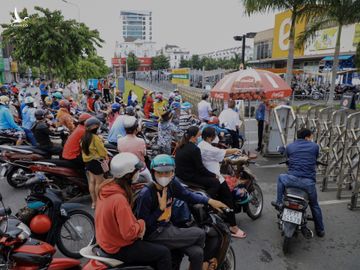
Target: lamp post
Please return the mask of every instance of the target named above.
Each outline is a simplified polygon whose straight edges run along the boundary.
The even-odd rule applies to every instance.
[[[67,0],[62,0],[62,2],[63,2],[76,7],[78,12],[78,20],[80,23],[81,18],[80,13],[80,8],[78,4],[71,2]]]
[[[246,42],[246,38],[254,38],[256,36],[256,32],[249,32],[245,34],[244,34],[241,36],[235,36],[233,37],[235,41],[242,41],[242,64],[245,70],[245,52]]]

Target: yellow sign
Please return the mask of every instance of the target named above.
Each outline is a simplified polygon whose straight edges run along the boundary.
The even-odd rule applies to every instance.
[[[338,29],[337,27],[332,27],[334,28],[329,28],[321,30],[319,30],[316,34],[316,36],[312,42],[309,47],[310,51],[317,51],[321,50],[334,49],[336,44],[337,35]]]
[[[353,42],[353,45],[356,46],[356,44],[360,43],[360,23],[355,25],[355,30]]]
[[[18,72],[18,65],[16,61],[12,61],[14,62],[11,62],[11,72],[16,73]]]
[[[179,84],[183,85],[190,86],[190,69],[188,68],[182,68],[180,69],[172,69],[172,83],[175,84]]]
[[[276,15],[275,20],[274,34],[273,47],[272,58],[284,58],[288,57],[289,43],[290,30],[291,22],[291,15],[292,15],[291,11],[286,11]],[[295,42],[300,33],[302,33],[305,29],[305,19],[295,24]],[[304,48],[295,50],[294,55],[296,57],[303,56],[304,52]]]

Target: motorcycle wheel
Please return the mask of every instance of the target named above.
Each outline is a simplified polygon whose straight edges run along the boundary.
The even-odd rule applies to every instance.
[[[15,188],[19,188],[20,187],[26,182],[28,178],[26,175],[29,173],[31,173],[31,171],[29,171],[20,167],[12,166],[7,170],[9,170],[6,175],[7,183],[8,181],[9,185]]]
[[[56,237],[56,242],[57,246],[62,253],[66,256],[72,258],[78,259],[82,257],[79,252],[82,248],[93,244],[96,242],[95,237],[95,228],[94,219],[92,215],[85,211],[79,209],[68,212],[68,218],[60,227]],[[76,238],[80,236],[80,239],[76,239]]]
[[[283,247],[283,252],[284,254],[288,254],[290,250],[290,242],[291,238],[285,237],[284,238],[283,245],[282,249]]]
[[[236,260],[235,253],[232,247],[233,246],[230,246],[225,256],[225,258],[222,264],[219,269],[220,270],[235,270],[236,268]]]
[[[252,197],[248,204],[245,206],[246,208],[245,210],[247,214],[251,219],[255,220],[259,218],[261,216],[263,208],[263,195],[262,191],[260,187],[257,183],[253,183],[254,189],[249,195]]]

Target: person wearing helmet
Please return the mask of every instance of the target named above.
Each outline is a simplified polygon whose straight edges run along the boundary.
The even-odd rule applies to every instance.
[[[177,250],[181,249],[189,258],[191,269],[196,270],[201,270],[203,266],[204,256],[205,233],[203,229],[197,227],[183,228],[179,228],[175,226],[170,222],[172,213],[171,209],[175,198],[190,204],[207,204],[216,209],[220,210],[228,206],[216,200],[211,199],[207,197],[190,191],[182,185],[179,179],[175,175],[175,163],[172,157],[166,154],[162,154],[155,157],[152,161],[150,167],[154,182],[144,187],[139,194],[136,203],[136,211],[137,217],[143,219],[146,225],[146,230],[145,239],[153,243],[163,244],[171,250]]]
[[[172,112],[173,116],[173,118],[172,122],[177,126],[179,126],[180,122],[181,108],[181,103],[176,101],[175,101],[171,104],[170,108]]]
[[[72,117],[70,113],[70,103],[66,100],[61,100],[59,103],[60,109],[59,109],[56,117],[57,119],[57,126],[64,126],[69,129],[70,133],[71,131],[72,133],[75,128],[74,122]]]
[[[229,188],[224,178],[220,172],[220,164],[224,159],[227,155],[239,154],[242,152],[238,149],[226,149],[226,150],[215,147],[211,144],[217,139],[217,134],[215,128],[208,126],[202,132],[202,141],[197,145],[201,152],[202,163],[206,169],[215,174],[220,184],[218,189],[217,198],[218,198],[232,209],[234,208],[233,197]],[[246,234],[238,227],[236,222],[235,213],[231,212],[232,213],[227,214],[227,218],[226,222],[229,223],[231,232],[233,237],[240,238],[245,238]],[[248,157],[244,157],[244,161],[246,161]]]
[[[188,102],[185,102],[181,104],[181,109],[179,122],[179,126],[182,134],[184,134],[191,125],[192,127],[195,118],[194,117],[191,112],[192,104]]]
[[[35,111],[36,122],[32,128],[31,132],[32,131],[37,142],[37,147],[48,154],[48,158],[51,158],[52,155],[60,155],[61,157],[62,147],[53,143],[52,142],[50,138],[51,133],[52,133],[47,122],[45,118],[46,113],[43,109],[39,109]]]
[[[103,140],[96,134],[101,124],[101,122],[95,117],[91,117],[85,121],[85,128],[86,130],[81,142],[82,158],[85,164],[86,169],[89,173],[89,191],[91,196],[92,202],[92,208],[95,208],[99,185],[104,179],[104,174],[108,172],[104,166],[108,159],[107,151],[104,145]]]
[[[109,103],[111,102],[110,93],[110,82],[105,78],[103,82],[103,91],[104,99],[105,103]]]
[[[7,136],[12,136],[17,138],[17,144],[21,144],[23,139],[24,137],[25,139],[25,133],[23,129],[15,123],[14,118],[10,111],[8,107],[9,105],[10,100],[8,96],[2,95],[4,96],[0,96],[0,134]]]
[[[145,118],[148,119],[150,118],[150,113],[153,112],[153,105],[154,101],[153,96],[154,98],[154,92],[152,91],[150,91],[146,98],[145,104],[144,106],[144,110]]]
[[[94,105],[95,99],[93,97],[94,93],[92,91],[88,91],[87,96],[87,101],[86,99],[87,104],[86,111],[89,112],[94,112]]]
[[[126,152],[133,153],[139,158],[141,162],[145,165],[146,145],[144,139],[140,138],[136,136],[138,132],[139,124],[138,120],[133,116],[129,116],[124,119],[124,127],[126,132],[126,136],[118,139],[117,146],[119,153]],[[149,170],[144,166],[144,168],[141,172],[141,174],[148,182],[152,181],[151,175]]]
[[[73,162],[76,167],[83,171],[85,165],[82,159],[81,150],[81,140],[83,137],[85,133],[85,127],[84,125],[86,120],[92,117],[90,114],[86,113],[82,113],[79,117],[78,121],[79,123],[78,125],[68,138],[64,146],[62,154],[62,158],[69,161]]]
[[[214,116],[213,116],[209,119],[208,123],[203,126],[202,129],[203,130],[208,127],[211,127],[215,129],[217,136],[220,136],[220,134],[228,134],[229,132],[228,130],[220,127],[220,121],[218,117]]]
[[[123,103],[123,99],[121,91],[117,89],[116,91],[115,89],[115,102],[121,104]]]
[[[128,95],[128,99],[127,106],[130,106],[135,107],[138,103],[137,99],[138,99],[137,95],[135,94],[133,90],[130,90]]]
[[[208,97],[209,97],[208,93],[204,93],[203,95],[202,93],[202,99],[198,104],[198,115],[199,119],[203,122],[207,122],[209,119],[211,115],[212,111],[211,105],[208,101]]]
[[[46,107],[50,107],[53,101],[51,97],[47,96],[46,98],[45,96],[44,103],[46,106]]]
[[[160,244],[151,243],[147,241],[142,240],[146,231],[145,220],[135,218],[132,210],[134,195],[131,188],[131,184],[136,180],[143,165],[136,155],[124,152],[116,155],[112,160],[110,164],[111,173],[114,178],[106,181],[101,185],[95,213],[95,222],[96,240],[102,250],[110,257],[118,259],[129,265],[150,265],[155,266],[157,270],[161,270],[172,269],[171,260],[171,254],[168,248]]]
[[[109,130],[110,130],[115,121],[120,114],[120,110],[121,106],[119,103],[114,103],[111,105],[111,109],[109,113],[108,114],[108,118]]]
[[[236,103],[234,100],[229,100],[228,104],[228,108],[223,110],[219,115],[220,125],[228,130],[232,137],[232,147],[235,148],[240,148],[239,141],[239,130],[242,123],[240,119],[240,118],[239,114],[235,111]]]
[[[29,142],[34,146],[38,145],[37,144],[35,137],[31,130],[36,121],[35,114],[36,109],[34,106],[34,99],[30,96],[29,96],[25,98],[24,103],[25,101],[25,106],[22,111],[21,116],[22,114],[22,127],[26,134],[26,136]]]
[[[41,98],[44,103],[46,97],[48,97],[48,94],[49,90],[47,85],[45,81],[45,80],[42,79],[40,84],[39,87]]]
[[[59,110],[60,106],[59,105],[59,101],[61,101],[63,97],[62,97],[61,93],[57,92],[56,91],[53,95],[52,93],[52,98],[53,98],[51,106],[51,108],[54,112],[55,111]]]
[[[104,112],[102,109],[103,105],[103,103],[100,98],[101,96],[97,94],[96,93],[94,100],[95,100],[94,103],[94,112],[97,114]]]
[[[172,122],[173,115],[171,111],[167,111],[161,116],[161,120],[158,124],[158,138],[157,143],[160,148],[162,153],[170,155],[172,154],[172,141],[176,134],[180,132],[180,129],[173,123]]]
[[[111,128],[108,135],[108,142],[116,146],[117,146],[118,139],[121,137],[125,137],[126,136],[126,132],[124,126],[124,120],[129,116],[135,116],[134,109],[132,106],[127,106],[125,112],[127,114],[123,115],[119,115],[116,119]]]
[[[141,101],[141,105],[142,109],[144,109],[146,102],[149,92],[147,89],[144,89],[143,94]]]
[[[155,97],[155,101],[153,105],[154,115],[155,116],[160,118],[166,111],[166,102],[167,101],[163,100],[163,95],[161,93],[157,93]]]

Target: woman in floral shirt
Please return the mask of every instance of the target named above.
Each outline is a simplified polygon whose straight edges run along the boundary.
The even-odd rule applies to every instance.
[[[171,144],[173,136],[180,132],[180,130],[172,121],[173,114],[169,111],[166,111],[161,117],[161,122],[159,122],[158,127],[158,143],[157,141],[158,147],[159,145],[161,149],[161,153],[171,155]]]

